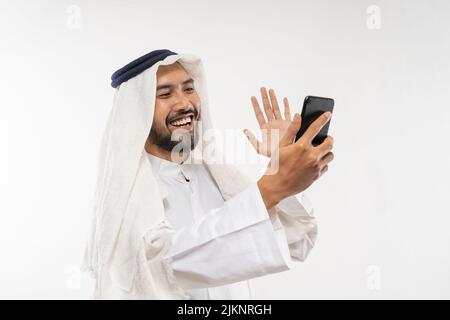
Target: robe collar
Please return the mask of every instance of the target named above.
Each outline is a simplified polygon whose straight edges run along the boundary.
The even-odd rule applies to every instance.
[[[193,167],[195,164],[186,163],[180,164],[161,158],[146,152],[152,166],[153,171],[158,181],[160,189],[162,190],[163,198],[167,197],[167,191],[165,187],[161,182],[160,177],[163,177],[175,180],[185,184],[195,178],[194,176]]]

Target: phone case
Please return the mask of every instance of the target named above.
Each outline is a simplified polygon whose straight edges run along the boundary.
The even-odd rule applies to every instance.
[[[321,97],[313,96],[307,96],[304,100],[303,107],[301,115],[302,119],[301,127],[299,131],[296,136],[296,141],[303,135],[311,124],[323,113],[328,111],[333,112],[334,104],[334,100],[330,98]],[[324,141],[328,134],[329,125],[331,120],[330,119],[322,128],[312,141],[313,146],[320,145]]]

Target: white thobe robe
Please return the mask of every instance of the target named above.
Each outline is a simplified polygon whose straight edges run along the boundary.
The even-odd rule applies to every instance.
[[[252,299],[249,279],[272,273],[290,269],[291,257],[303,261],[314,244],[316,232],[316,225],[312,215],[312,207],[304,196],[302,203],[305,213],[297,217],[289,217],[289,230],[283,228],[283,219],[272,210],[270,215],[265,206],[256,181],[243,191],[225,202],[208,169],[202,164],[179,164],[148,154],[151,163],[164,197],[165,216],[168,222],[175,230],[170,246],[163,256],[164,265],[176,285],[184,288],[191,299]],[[298,200],[294,196],[283,200],[279,205],[284,208],[284,213],[289,213],[289,208],[295,207],[298,214],[298,208],[292,205],[293,200],[298,207]]]

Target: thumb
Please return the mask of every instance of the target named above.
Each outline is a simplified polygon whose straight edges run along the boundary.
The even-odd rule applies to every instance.
[[[260,143],[255,136],[250,130],[246,129],[245,128],[244,133],[247,137],[249,141],[255,149],[258,153],[259,151]]]
[[[296,113],[285,134],[280,141],[280,147],[283,147],[293,143],[295,137],[301,126],[301,116],[297,113]]]

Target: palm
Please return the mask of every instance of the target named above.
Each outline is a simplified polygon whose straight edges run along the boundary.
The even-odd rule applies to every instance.
[[[245,130],[245,133],[252,145],[259,154],[269,157],[271,156],[273,150],[279,146],[280,141],[285,134],[292,121],[291,118],[289,106],[287,98],[283,98],[285,108],[284,113],[285,119],[282,118],[274,90],[269,90],[269,95],[264,87],[260,89],[264,107],[264,115],[259,106],[257,99],[253,96],[251,99],[256,118],[258,122],[261,132],[262,141],[258,141],[254,135],[249,130]]]
[[[262,141],[259,146],[259,153],[268,157],[270,157],[273,149],[278,146],[279,141],[284,135],[291,122],[290,120],[275,119],[277,120],[272,120],[263,124],[260,128],[262,133]],[[274,142],[274,143],[270,140],[274,138],[279,140]]]

